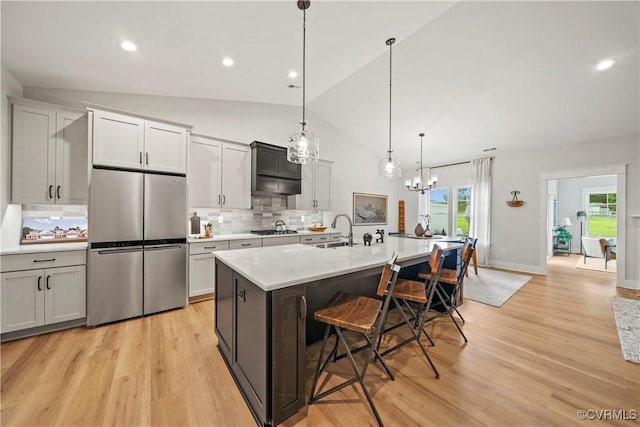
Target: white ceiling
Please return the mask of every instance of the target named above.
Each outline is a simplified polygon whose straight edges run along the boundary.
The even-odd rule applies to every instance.
[[[498,153],[639,132],[639,2],[541,2],[314,1],[307,13],[307,107],[357,141],[384,156],[388,141],[388,100],[389,58],[385,40],[393,36],[398,40],[393,49],[393,148],[406,169],[413,166],[419,154],[419,131],[426,131],[425,164],[433,165],[480,156],[484,147],[498,147]],[[135,2],[2,2],[2,64],[25,86],[61,88],[300,105],[302,91],[286,88],[290,83],[301,85],[301,76],[292,81],[286,76],[290,69],[301,71],[302,14],[292,1]],[[614,56],[619,62],[608,71],[596,72],[596,62]],[[134,54],[121,51],[118,42],[129,38],[139,46]],[[220,65],[225,54],[236,60],[231,69]]]

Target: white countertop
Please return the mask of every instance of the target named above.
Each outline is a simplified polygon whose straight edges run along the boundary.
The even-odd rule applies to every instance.
[[[229,234],[223,235],[216,235],[210,238],[202,238],[188,237],[188,243],[208,242],[233,240],[252,239],[273,238],[289,236],[315,235],[324,234],[341,233],[336,229],[331,229],[329,228],[322,232],[315,232],[307,230],[297,230],[297,233],[285,234],[261,235],[250,233]]]
[[[0,251],[0,255],[8,255],[30,253],[58,252],[65,251],[86,250],[88,246],[87,242],[76,242],[72,243],[59,243],[37,244],[29,244],[3,248]]]
[[[398,261],[402,261],[427,256],[431,253],[434,243],[446,250],[462,247],[462,243],[420,239],[415,239],[387,236],[384,243],[367,246],[360,244],[352,247],[318,248],[314,246],[299,244],[254,248],[215,252],[216,257],[264,290],[269,291],[358,271],[382,265],[390,259],[394,251],[398,250]]]

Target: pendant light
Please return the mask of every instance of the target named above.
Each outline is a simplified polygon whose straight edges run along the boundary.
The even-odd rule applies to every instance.
[[[429,191],[436,186],[437,182],[437,176],[430,176],[430,180],[427,182],[426,186],[424,185],[423,168],[423,164],[422,160],[423,154],[423,138],[425,135],[424,133],[420,133],[420,143],[421,147],[420,162],[420,175],[413,178],[413,183],[410,179],[405,181],[405,185],[408,191],[414,191],[419,192],[424,195],[426,191]]]
[[[392,111],[391,107],[392,103],[392,46],[396,40],[395,38],[391,38],[386,41],[386,45],[389,46],[389,147],[386,155],[378,163],[379,175],[387,179],[401,178],[401,167],[398,159],[392,157],[391,138],[391,125]]]
[[[303,11],[303,67],[302,78],[303,82],[302,87],[303,98],[302,107],[302,120],[300,123],[300,127],[297,131],[290,135],[287,150],[287,158],[289,162],[300,164],[306,164],[317,163],[319,159],[319,141],[315,134],[308,129],[305,113],[306,91],[306,66],[306,10],[310,5],[310,0],[297,0],[297,7]]]

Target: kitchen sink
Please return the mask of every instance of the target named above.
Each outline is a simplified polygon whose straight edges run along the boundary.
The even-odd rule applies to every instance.
[[[323,243],[315,245],[316,247],[321,248],[335,248],[339,247],[348,246],[348,242],[344,242],[340,241],[342,242],[337,242]],[[354,242],[353,246],[357,246],[359,244]]]

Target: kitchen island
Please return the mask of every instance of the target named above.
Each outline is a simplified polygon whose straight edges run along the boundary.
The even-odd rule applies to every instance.
[[[216,252],[215,330],[219,348],[234,378],[257,421],[263,425],[275,425],[292,415],[305,405],[305,347],[322,339],[323,325],[313,320],[313,312],[323,306],[337,290],[373,296],[383,266],[397,251],[399,264],[403,267],[415,266],[427,261],[434,244],[438,244],[455,263],[462,243],[389,237],[382,244],[321,248],[299,244]]]

